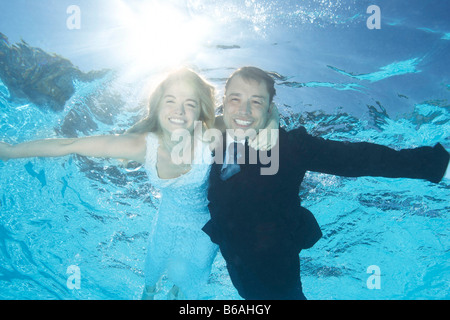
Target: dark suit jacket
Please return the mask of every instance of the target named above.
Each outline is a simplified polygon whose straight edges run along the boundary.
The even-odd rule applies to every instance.
[[[209,197],[211,220],[202,228],[220,248],[227,251],[227,256],[237,256],[244,261],[250,261],[262,255],[267,255],[284,250],[287,254],[298,253],[303,249],[312,247],[321,237],[321,231],[313,215],[306,209],[302,207],[299,195],[299,188],[307,171],[312,171],[350,177],[367,176],[398,177],[424,179],[438,183],[445,173],[450,156],[441,145],[396,151],[384,146],[367,143],[352,143],[331,141],[309,135],[302,127],[288,132],[280,128],[279,142],[272,152],[279,152],[279,169],[276,175],[260,175],[261,163],[250,165],[247,152],[246,163],[241,165],[241,171],[224,182],[220,178],[221,164],[213,164],[210,175]]]

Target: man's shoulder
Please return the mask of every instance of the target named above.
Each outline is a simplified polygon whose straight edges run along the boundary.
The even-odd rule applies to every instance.
[[[309,135],[305,127],[301,126],[296,128],[288,130],[284,128],[280,128],[280,139],[284,140],[293,141],[291,142],[298,141],[299,139],[303,139]]]

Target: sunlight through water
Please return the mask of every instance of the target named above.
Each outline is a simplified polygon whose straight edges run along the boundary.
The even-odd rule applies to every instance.
[[[118,28],[111,31],[121,47],[117,52],[127,64],[128,72],[133,75],[137,72],[144,72],[168,65],[175,66],[181,63],[196,54],[200,45],[204,42],[212,28],[212,22],[204,16],[192,18],[186,8],[173,1],[133,1],[115,0],[111,5],[115,7],[116,16],[115,18],[118,23]]]

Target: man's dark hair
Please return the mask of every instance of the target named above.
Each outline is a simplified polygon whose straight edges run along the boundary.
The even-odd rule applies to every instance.
[[[275,83],[272,77],[266,72],[256,67],[247,66],[239,69],[234,72],[228,79],[225,86],[225,93],[228,88],[230,82],[234,77],[239,76],[246,80],[253,80],[259,83],[264,82],[266,86],[269,93],[269,103],[273,103],[273,99],[276,94],[276,90],[274,86]]]

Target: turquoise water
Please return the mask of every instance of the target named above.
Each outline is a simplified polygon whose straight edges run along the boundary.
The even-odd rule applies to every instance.
[[[396,148],[409,148],[440,143],[450,150],[449,65],[448,19],[442,17],[442,2],[434,1],[426,6],[417,1],[408,2],[408,6],[379,1],[383,17],[381,30],[368,30],[365,24],[368,1],[306,1],[303,5],[287,0],[282,7],[273,1],[188,1],[186,6],[191,16],[213,16],[223,31],[208,40],[197,55],[189,57],[188,61],[220,89],[233,69],[246,64],[255,65],[275,73],[278,93],[276,100],[284,128],[291,129],[303,125],[311,133],[331,139],[374,142]],[[158,207],[159,195],[148,183],[142,169],[126,170],[111,161],[69,156],[64,158],[18,160],[0,164],[0,299],[140,299],[144,281],[143,269],[150,224]],[[309,172],[300,191],[304,206],[313,211],[325,235],[314,247],[301,253],[302,277],[305,295],[310,299],[447,299],[450,285],[449,226],[448,222],[450,187],[448,181],[435,184],[420,180],[372,178],[345,178]],[[60,111],[52,111],[28,101],[15,99],[13,90],[5,85],[5,78],[0,84],[0,138],[6,142],[15,143],[40,138],[76,136],[122,132],[143,114],[142,89],[148,76],[159,77],[158,70],[152,70],[131,80],[114,71],[92,82],[75,81],[75,92]],[[214,264],[209,285],[202,294],[202,299],[240,299],[228,278],[223,259],[219,254]],[[67,268],[73,265],[80,268],[80,289],[69,289]],[[377,265],[381,273],[379,289],[368,289],[368,267]],[[171,284],[165,280],[163,292],[156,298],[163,299]],[[95,70],[105,67],[99,60],[92,62]],[[31,34],[27,42],[41,41],[37,35]],[[80,56],[67,54],[71,61],[81,61]],[[0,24],[0,32],[6,32],[7,27]]]

